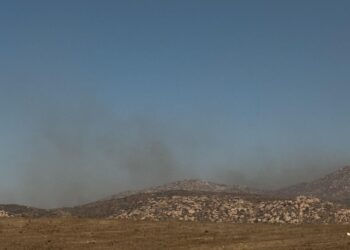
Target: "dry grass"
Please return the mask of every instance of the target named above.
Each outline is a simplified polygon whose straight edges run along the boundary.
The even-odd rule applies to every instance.
[[[350,226],[342,225],[302,225],[296,226],[290,225],[236,224],[216,223],[170,222],[144,222],[65,218],[55,219],[34,219],[4,218],[0,221],[0,249],[124,249],[203,249],[305,249],[350,249],[350,237],[346,236],[346,232],[350,231]]]

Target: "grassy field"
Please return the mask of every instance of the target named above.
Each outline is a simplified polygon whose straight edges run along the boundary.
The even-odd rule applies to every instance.
[[[346,236],[346,232],[350,232],[350,225],[281,225],[206,223],[180,222],[144,222],[65,218],[57,219],[35,219],[1,218],[0,223],[0,249],[124,249],[203,249],[318,249],[350,249],[350,237]]]

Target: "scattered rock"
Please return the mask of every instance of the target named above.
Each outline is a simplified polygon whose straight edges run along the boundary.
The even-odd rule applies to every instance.
[[[338,204],[321,200],[314,197],[299,196],[295,199],[285,200],[250,200],[228,194],[224,195],[210,194],[202,194],[172,195],[165,192],[158,195],[153,195],[139,201],[136,206],[132,206],[117,210],[108,218],[122,219],[145,220],[161,221],[168,220],[193,221],[228,222],[237,223],[267,223],[290,224],[313,223],[321,224],[326,223],[350,223],[350,209],[345,208]]]
[[[9,215],[6,211],[2,210],[0,210],[0,217],[11,217]]]

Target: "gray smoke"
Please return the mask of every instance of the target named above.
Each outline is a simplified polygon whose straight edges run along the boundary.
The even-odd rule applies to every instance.
[[[273,190],[304,182],[312,181],[334,171],[343,166],[348,165],[350,159],[341,154],[337,155],[325,152],[321,149],[309,148],[310,149],[301,148],[289,154],[276,156],[275,154],[266,154],[262,157],[257,157],[257,154],[253,152],[250,158],[243,159],[238,166],[228,162],[227,164],[216,167],[223,171],[214,171],[209,175],[216,181],[229,184],[239,184],[250,187],[261,189]]]
[[[18,152],[21,170],[17,177],[17,185],[10,196],[6,191],[2,196],[5,200],[43,207],[51,207],[75,205],[101,198],[128,189],[135,189],[170,181],[191,175],[192,170],[184,168],[186,160],[182,156],[180,161],[175,150],[172,146],[175,137],[166,129],[154,122],[142,117],[121,119],[109,109],[90,101],[81,101],[77,104],[70,104],[40,108],[40,114],[34,123],[31,136],[26,142],[23,152]],[[191,149],[182,147],[182,151]]]
[[[265,150],[251,151],[251,154],[246,156],[237,154],[231,156],[223,154],[215,158],[215,152],[228,150],[216,140],[213,131],[199,127],[188,130],[179,127],[175,124],[167,124],[149,116],[124,116],[114,112],[112,108],[107,107],[88,98],[77,98],[79,100],[56,104],[34,105],[27,112],[32,118],[22,125],[27,126],[31,136],[26,138],[13,156],[17,170],[14,185],[1,186],[0,203],[11,202],[41,207],[55,207],[76,205],[102,198],[125,190],[142,188],[161,184],[171,181],[186,178],[201,178],[231,184],[238,184],[261,188],[276,188],[304,181],[311,180],[347,163],[344,157],[329,154],[318,148],[298,148],[281,155]],[[240,148],[238,143],[234,148]]]

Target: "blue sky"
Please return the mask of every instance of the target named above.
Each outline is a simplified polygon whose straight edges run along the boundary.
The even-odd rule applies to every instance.
[[[154,184],[181,177],[197,177],[233,182],[239,181],[242,176],[251,185],[259,175],[266,177],[259,185],[268,185],[273,180],[266,175],[279,179],[286,173],[300,171],[289,181],[296,182],[321,169],[336,167],[349,163],[350,91],[350,5],[348,1],[2,1],[0,11],[0,148],[1,188],[10,192],[2,195],[3,200],[31,202],[20,187],[11,192],[23,179],[28,170],[36,172],[30,165],[43,165],[34,179],[53,175],[52,169],[68,159],[53,150],[53,157],[41,161],[40,155],[48,155],[42,128],[52,126],[52,121],[58,121],[54,127],[60,138],[71,138],[75,144],[78,130],[89,144],[96,144],[96,135],[111,129],[129,145],[131,140],[143,150],[150,145],[148,139],[131,139],[140,134],[164,144],[176,162],[180,174],[141,181],[139,186]],[[96,176],[97,170],[104,172],[112,166],[116,168],[107,175],[119,175],[115,182],[107,180],[108,185],[94,196],[130,187],[132,176],[118,159],[98,161],[95,168],[90,158],[83,154],[84,162],[89,160],[88,176]],[[76,177],[66,184],[86,182]],[[65,180],[65,173],[54,173]],[[97,125],[94,116],[103,121]],[[33,143],[33,137],[42,139]],[[159,171],[145,168],[146,172]],[[44,205],[57,205],[54,201]],[[85,200],[91,198],[84,193]]]

